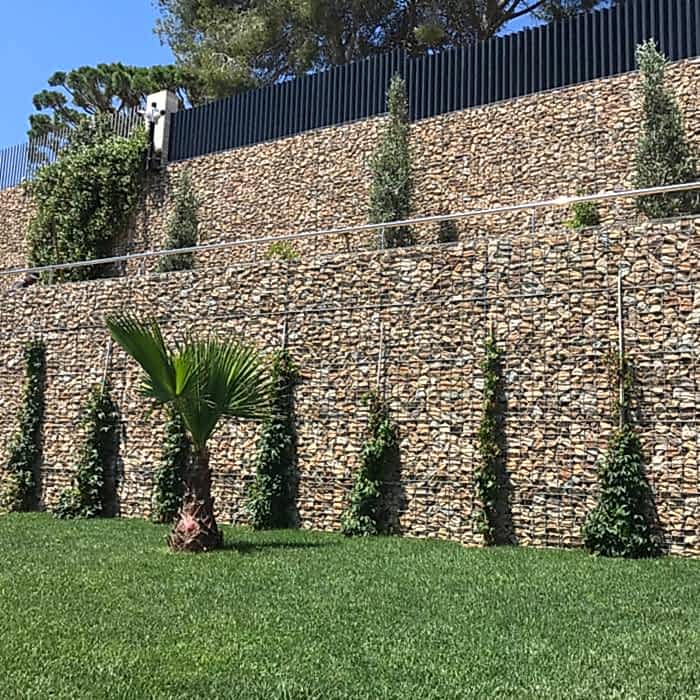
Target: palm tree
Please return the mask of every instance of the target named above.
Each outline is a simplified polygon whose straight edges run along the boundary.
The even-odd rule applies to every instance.
[[[263,419],[268,413],[270,391],[268,372],[255,349],[235,342],[223,342],[213,338],[197,341],[191,339],[171,350],[166,346],[159,324],[151,318],[141,322],[127,313],[106,318],[106,323],[113,338],[145,371],[142,394],[161,404],[170,404],[181,417],[192,442],[192,453],[185,472],[183,505],[169,537],[170,548],[177,551],[208,551],[221,546],[223,540],[214,516],[214,500],[211,494],[211,476],[207,443],[222,418]]]

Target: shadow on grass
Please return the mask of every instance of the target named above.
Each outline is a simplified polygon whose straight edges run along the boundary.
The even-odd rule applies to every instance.
[[[289,542],[283,541],[272,540],[254,543],[252,542],[239,541],[225,542],[218,551],[234,551],[241,554],[251,554],[273,550],[294,550],[311,549],[334,546],[334,543],[316,542]]]

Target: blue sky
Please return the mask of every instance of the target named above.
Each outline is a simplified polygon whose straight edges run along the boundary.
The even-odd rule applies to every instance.
[[[55,71],[104,62],[120,61],[127,64],[146,65],[172,62],[172,56],[168,48],[161,45],[153,30],[157,12],[149,0],[26,0],[18,2],[11,0],[0,0],[0,25],[2,32],[0,39],[0,63],[3,67],[3,98],[0,113],[0,148],[26,140],[27,118],[32,111],[32,96],[46,86],[48,77]]]

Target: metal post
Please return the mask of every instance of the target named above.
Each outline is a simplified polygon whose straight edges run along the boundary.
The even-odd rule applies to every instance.
[[[113,341],[111,337],[109,337],[107,343],[105,355],[103,374],[101,384],[101,393],[104,393],[108,378],[109,370],[111,364],[111,360],[113,349]]]
[[[617,289],[618,333],[618,352],[619,394],[618,398],[619,406],[618,414],[619,428],[622,429],[625,422],[625,388],[624,384],[625,366],[624,320],[623,305],[623,271],[621,266],[618,271]]]
[[[286,350],[288,345],[288,321],[287,310],[285,310],[283,321],[282,333],[281,344],[283,349]]]
[[[384,327],[382,323],[380,323],[380,331],[379,348],[377,364],[376,377],[376,384],[377,392],[379,392],[381,387],[381,380],[383,360],[384,344]]]

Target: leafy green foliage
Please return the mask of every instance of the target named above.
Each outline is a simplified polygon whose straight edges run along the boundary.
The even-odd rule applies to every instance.
[[[376,393],[372,392],[365,398],[369,410],[368,431],[367,439],[362,447],[360,468],[357,473],[350,497],[350,505],[341,517],[341,531],[347,536],[369,536],[385,532],[387,525],[381,511],[384,481],[391,468],[397,445],[396,429],[391,421],[387,405]]]
[[[600,223],[600,218],[597,203],[592,201],[588,202],[577,202],[572,205],[571,210],[571,217],[567,222],[567,226],[573,230],[579,230],[588,227],[598,226]]]
[[[142,131],[130,139],[100,134],[81,134],[79,144],[63,152],[56,161],[40,168],[30,188],[38,211],[30,226],[29,239],[31,264],[39,266],[86,260],[110,256],[116,237],[124,232],[136,207],[144,170],[145,135]],[[99,268],[81,267],[54,273],[53,280],[82,280],[99,276],[105,271]]]
[[[184,489],[183,481],[191,452],[191,447],[182,418],[171,406],[168,411],[168,419],[166,425],[162,461],[156,473],[156,481],[154,494],[153,521],[161,523],[171,523],[176,517],[181,507]]]
[[[44,394],[46,378],[46,349],[42,340],[30,341],[24,348],[25,374],[25,382],[22,395],[18,428],[11,438],[9,446],[9,457],[0,484],[0,511],[27,511],[35,508],[37,499],[37,476],[42,448],[42,430],[45,406]]]
[[[55,512],[57,518],[90,518],[105,514],[115,494],[109,492],[109,488],[112,483],[118,449],[119,429],[119,416],[117,408],[111,398],[108,386],[96,385],[91,391],[82,418],[82,425],[85,435],[84,442],[79,458],[73,485],[61,493]]]
[[[196,246],[198,241],[199,213],[200,203],[194,191],[189,173],[185,172],[180,178],[174,195],[174,212],[168,223],[167,237],[165,245],[166,249],[189,248]],[[184,253],[161,258],[158,267],[158,272],[169,272],[187,270],[193,268],[193,253]]]
[[[381,142],[372,162],[372,181],[370,193],[370,222],[374,224],[407,219],[410,214],[413,189],[411,157],[409,147],[409,130],[408,103],[405,82],[399,75],[392,79],[388,94],[388,120]],[[382,246],[391,248],[411,245],[416,241],[410,228],[400,227],[381,230]]]
[[[643,114],[641,129],[637,144],[635,160],[634,186],[640,188],[693,182],[697,175],[695,156],[686,137],[682,116],[675,97],[665,83],[666,58],[659,53],[652,39],[637,47],[637,61],[641,74],[640,90],[643,102],[642,107]],[[670,217],[700,211],[700,198],[696,192],[649,196],[637,198],[637,209],[650,218]]]
[[[625,359],[621,372],[617,373],[618,389],[615,394],[613,415],[622,423],[610,441],[606,455],[599,468],[599,478],[601,491],[598,503],[586,518],[582,533],[586,549],[592,553],[612,557],[636,558],[657,556],[661,551],[661,541],[657,531],[652,491],[646,478],[643,452],[639,438],[631,422],[631,406],[634,389],[633,380],[633,368]],[[618,382],[622,382],[623,391],[621,400]]]
[[[294,390],[299,378],[299,373],[287,350],[280,350],[273,355],[271,366],[271,415],[263,422],[257,448],[256,478],[250,489],[247,506],[253,526],[255,530],[294,527],[294,484],[296,461],[296,436],[294,426]]]
[[[257,351],[239,343],[210,339],[199,341],[189,341],[172,349],[167,348],[157,321],[150,319],[142,322],[126,314],[108,317],[106,322],[113,338],[145,371],[142,394],[162,404],[170,404],[181,417],[197,452],[205,451],[206,444],[222,418],[265,419],[269,409],[269,378]]]
[[[660,554],[661,543],[653,523],[652,493],[645,476],[644,460],[640,441],[633,427],[626,424],[614,434],[600,468],[601,496],[597,505],[587,518],[583,530],[584,543],[589,552],[610,557],[650,557]]]
[[[475,467],[476,500],[481,504],[478,513],[478,525],[486,544],[493,544],[495,540],[498,515],[498,502],[501,489],[500,477],[502,454],[500,390],[502,382],[501,369],[501,353],[497,347],[494,338],[489,335],[486,340],[484,348],[484,358],[481,364],[484,384],[483,391],[483,412],[478,434],[478,447],[480,458]]]
[[[269,247],[266,254],[269,259],[277,259],[290,262],[296,261],[300,258],[300,254],[294,245],[288,241],[274,241]]]

